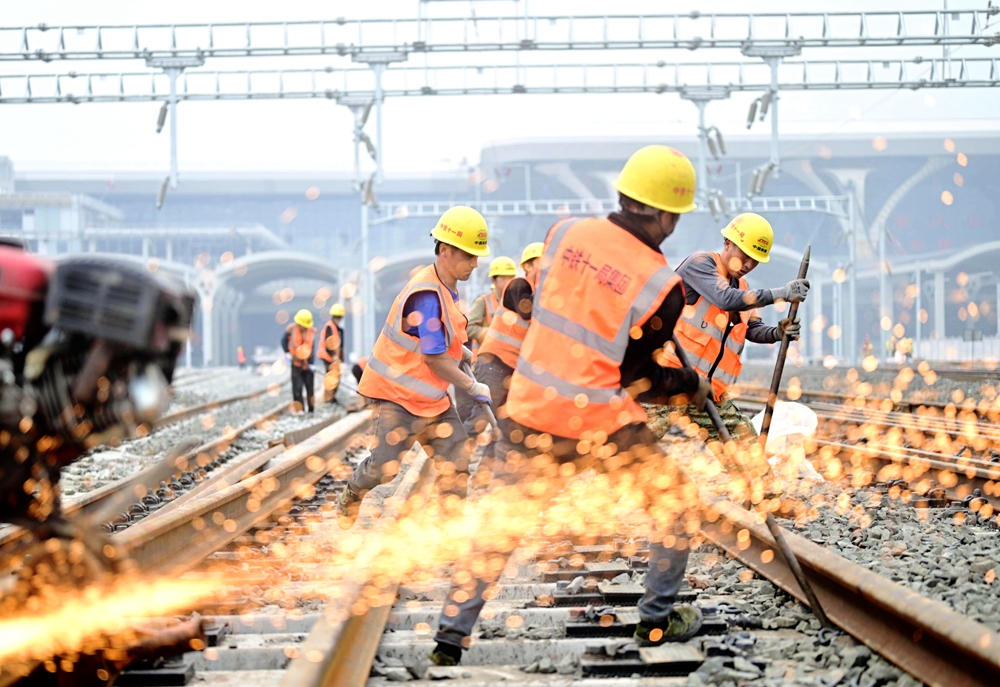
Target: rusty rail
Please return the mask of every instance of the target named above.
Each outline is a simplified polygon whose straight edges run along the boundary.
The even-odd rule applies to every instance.
[[[118,555],[128,556],[144,570],[161,573],[177,573],[188,569],[270,516],[274,511],[291,504],[296,497],[305,495],[314,483],[330,470],[331,464],[340,463],[339,454],[357,438],[369,420],[369,412],[351,414],[313,436],[271,458],[277,465],[216,492],[195,498],[161,517],[148,517],[111,538]],[[247,506],[257,486],[266,481],[275,485],[252,512]],[[219,519],[222,525],[205,526]]]
[[[993,687],[1000,683],[1000,634],[954,611],[943,603],[925,597],[786,530],[784,536],[794,552],[829,618],[839,627],[911,675],[934,687]],[[773,539],[761,523],[762,517],[724,501],[713,504],[722,516],[716,522],[704,524],[702,531],[709,540],[802,602],[806,597],[781,557],[774,554]]]
[[[366,582],[366,570],[372,560],[385,554],[382,535],[396,521],[398,510],[411,495],[422,490],[430,483],[432,475],[431,462],[420,449],[418,455],[402,478],[395,492],[386,502],[379,517],[368,536],[368,543],[356,561],[354,580],[324,611],[314,625],[299,654],[289,665],[281,682],[281,687],[363,687],[368,681],[372,664],[382,637],[392,604],[370,608],[362,615],[354,615],[350,610],[359,598]],[[398,586],[398,580],[393,580],[390,588],[385,589],[394,597]],[[366,521],[362,516],[354,527],[372,526],[372,520]]]

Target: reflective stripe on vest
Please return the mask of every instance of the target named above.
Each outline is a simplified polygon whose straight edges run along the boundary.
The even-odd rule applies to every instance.
[[[527,428],[561,437],[580,438],[587,432],[602,431],[609,434],[627,425],[646,421],[646,412],[621,385],[620,366],[624,360],[630,338],[653,315],[669,291],[681,283],[667,265],[663,255],[608,219],[565,220],[551,230],[542,259],[531,322],[510,385],[507,406],[508,415]]]
[[[457,362],[461,360],[463,344],[467,341],[465,316],[461,313],[450,292],[438,279],[434,266],[430,265],[416,274],[394,301],[385,324],[368,360],[358,387],[358,392],[367,397],[397,403],[413,414],[422,417],[433,417],[446,411],[451,403],[448,393],[448,383],[436,376],[423,359],[419,338],[405,333],[403,312],[406,301],[414,294],[423,291],[431,291],[437,295],[441,305],[441,323],[448,347],[447,354]]]
[[[292,356],[292,365],[297,367],[304,368],[308,367],[308,361],[313,352],[314,336],[315,330],[308,327],[304,338],[300,327],[296,324],[291,324],[288,330],[290,335],[289,340],[289,351]]]
[[[340,341],[339,331],[332,320],[326,323],[323,328],[321,334],[321,345],[318,349],[317,353],[320,358],[328,362],[332,362],[335,356],[339,357]]]
[[[715,306],[701,295],[693,306],[685,306],[675,328],[675,337],[687,354],[688,361],[703,376],[710,377],[716,398],[721,398],[738,379],[742,366],[740,357],[744,349],[748,322],[753,310],[739,311],[740,321],[730,329],[729,323],[731,314]],[[721,277],[725,278],[726,272],[723,266],[721,255],[714,253],[706,253],[700,255],[711,256]],[[680,359],[668,351],[662,363],[670,367],[681,367]],[[750,288],[745,279],[739,278],[739,289],[746,291]]]
[[[508,290],[519,278],[514,278],[506,285],[500,300],[500,306],[489,327],[479,352],[484,354],[488,353],[497,357],[512,369],[516,366],[522,344],[529,327],[530,321],[521,317],[515,312],[508,309],[503,305]]]

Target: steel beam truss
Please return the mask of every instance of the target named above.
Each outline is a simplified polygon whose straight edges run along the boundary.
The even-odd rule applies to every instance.
[[[725,93],[740,91],[766,91],[772,87],[769,66],[759,62],[671,63],[644,64],[571,64],[483,66],[394,66],[383,69],[383,97],[591,93],[683,93],[692,89]],[[907,60],[784,61],[779,67],[779,90],[786,91],[997,87],[1000,83],[1000,58],[971,58],[952,60],[918,58]],[[178,76],[177,100],[197,101],[228,100],[374,98],[376,89],[371,68],[345,68],[273,70],[187,70]],[[82,74],[0,75],[0,104],[168,101],[170,97],[170,78],[156,71]]]
[[[839,12],[652,14],[642,15],[537,16],[516,15],[483,17],[367,19],[316,21],[201,24],[38,26],[0,28],[0,60],[145,59],[152,57],[225,57],[323,55],[355,55],[371,52],[433,53],[503,51],[741,48],[749,42],[771,46],[825,47],[991,45],[1000,41],[998,33],[988,33],[995,7],[980,10]]]
[[[596,199],[549,200],[506,200],[462,201],[489,217],[547,215],[554,216],[603,215],[618,209],[618,199]],[[782,212],[816,212],[844,219],[849,219],[849,196],[764,197],[758,196],[751,199],[743,197],[726,198],[733,215],[742,212],[771,213]],[[371,220],[371,224],[376,225],[387,221],[411,218],[439,217],[445,210],[454,205],[454,201],[384,201],[379,204],[380,218]],[[708,212],[707,208],[700,206],[695,212]]]

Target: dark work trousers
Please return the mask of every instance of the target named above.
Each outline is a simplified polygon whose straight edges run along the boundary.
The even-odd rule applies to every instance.
[[[484,450],[480,469],[487,468],[496,476],[493,462],[503,460],[509,450],[515,448],[508,438],[509,432],[518,426],[507,418],[505,408],[510,380],[514,370],[499,358],[490,354],[481,354],[475,363],[474,374],[475,378],[489,387],[492,400],[492,407],[503,437],[500,441],[495,438]],[[485,429],[487,422],[479,404],[477,403],[472,419],[477,433]],[[477,477],[477,484],[482,481]],[[467,421],[466,428],[470,427]]]
[[[312,370],[292,365],[291,368],[291,380],[293,401],[297,403],[303,409],[307,407],[310,412],[314,412],[314,401],[313,397],[314,381],[314,374]]]
[[[404,458],[414,442],[418,442],[431,457],[438,473],[437,486],[440,494],[456,494],[464,498],[468,487],[470,442],[454,406],[450,406],[444,413],[433,417],[421,417],[414,415],[399,404],[373,398],[371,434],[374,438],[374,446],[369,454],[357,467],[347,483],[347,488],[357,497],[361,497],[372,488],[392,480],[399,471]],[[450,431],[439,431],[439,427],[445,424],[450,425]]]
[[[629,425],[608,436],[605,446],[614,444],[618,449],[616,462],[606,462],[611,456],[596,459],[590,452],[580,455],[579,450],[587,450],[575,439],[555,437],[547,452],[524,447],[539,433],[509,421],[508,427],[514,426],[512,438],[521,442],[503,464],[494,466],[498,472],[506,472],[508,476],[496,475],[496,479],[511,485],[530,481],[535,471],[545,469],[536,462],[576,463],[577,470],[594,469],[610,475],[613,480],[644,467],[653,466],[662,475],[674,475],[672,482],[680,486],[682,477],[660,449],[653,434],[645,424]],[[645,579],[646,590],[638,605],[640,619],[645,623],[665,628],[684,577],[688,556],[687,541],[678,524],[678,531],[650,535],[650,567]],[[497,581],[502,570],[491,566],[486,572],[472,575],[472,580],[464,585],[452,584],[440,616],[436,641],[468,649],[472,631],[485,603],[484,593]],[[551,480],[545,493],[535,496],[543,509],[561,490],[560,480]],[[469,561],[496,554],[484,543],[474,542]],[[650,485],[646,487],[648,503],[663,489]],[[677,545],[669,549],[661,543],[664,534],[672,536]],[[624,452],[629,452],[629,460],[622,460]],[[678,515],[679,524],[684,519]]]

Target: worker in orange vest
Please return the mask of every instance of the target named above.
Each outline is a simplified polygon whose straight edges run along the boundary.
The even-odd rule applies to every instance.
[[[563,488],[562,476],[590,468],[606,473],[611,483],[634,482],[649,508],[657,509],[657,522],[683,522],[686,505],[679,472],[658,446],[638,400],[666,402],[668,398],[683,394],[704,406],[711,387],[693,371],[663,368],[654,361],[654,353],[665,345],[684,306],[684,289],[658,246],[673,232],[682,214],[694,210],[695,171],[689,159],[673,148],[653,144],[631,155],[615,183],[622,209],[606,218],[566,219],[553,226],[546,240],[529,325],[510,384],[505,411],[515,424],[509,439],[520,446],[504,460],[505,480],[540,502],[526,507],[541,508]],[[694,637],[702,623],[701,611],[691,605],[674,603],[684,577],[688,554],[687,536],[680,527],[667,534],[652,527],[646,591],[638,606],[640,620],[635,637],[641,647]],[[485,590],[498,579],[502,565],[480,563],[498,554],[489,540],[473,541],[472,556],[458,563],[454,584],[444,603],[431,661],[439,665],[457,665],[483,605]],[[636,472],[658,475],[656,480],[633,480]]]
[[[247,362],[247,359],[243,347],[239,346],[237,349],[237,360],[240,370],[245,370]]]
[[[316,331],[313,327],[314,322],[312,313],[306,309],[300,309],[294,317],[293,323],[288,326],[282,339],[281,344],[291,371],[291,379],[293,402],[292,415],[301,415],[307,405],[309,414],[314,412],[313,390],[314,386],[314,347]]]
[[[500,297],[506,284],[517,275],[517,268],[512,259],[503,255],[492,260],[489,267],[489,277],[491,281],[490,291],[475,298],[472,302],[469,309],[467,331],[470,341],[470,346],[475,358],[494,316],[500,305]]]
[[[338,501],[340,526],[349,528],[357,517],[359,502],[370,489],[393,478],[414,441],[419,442],[438,466],[438,487],[446,507],[464,497],[468,488],[469,438],[448,393],[449,386],[479,402],[490,403],[489,387],[466,375],[459,367],[463,360],[471,361],[471,352],[467,347],[466,319],[458,307],[457,282],[469,280],[480,258],[489,255],[487,223],[480,213],[467,206],[455,206],[444,213],[430,234],[435,240],[435,262],[416,272],[394,301],[385,324],[371,352],[357,391],[372,401],[374,443],[370,453],[354,471]]]
[[[797,341],[801,331],[800,319],[783,318],[776,327],[766,326],[755,309],[779,302],[802,302],[809,291],[809,280],[795,279],[778,288],[751,290],[745,277],[760,264],[768,262],[773,239],[773,229],[766,219],[754,213],[743,213],[732,220],[721,232],[725,240],[721,251],[717,253],[703,251],[692,254],[677,267],[677,274],[683,279],[687,307],[675,330],[675,336],[692,366],[712,383],[714,400],[731,436],[738,440],[749,440],[757,437],[756,430],[732,399],[728,391],[737,382],[741,369],[741,356],[746,340],[761,344],[772,344],[781,340],[784,334]],[[718,439],[717,431],[708,413],[687,405],[680,409],[707,432],[708,438]],[[664,364],[676,368],[682,367],[676,354],[669,352],[662,357]]]
[[[474,368],[474,377],[489,386],[502,436],[484,449],[484,456],[495,456],[499,461],[513,447],[506,438],[511,429],[505,408],[508,386],[519,356],[521,345],[530,323],[533,295],[538,273],[538,264],[544,250],[544,243],[536,242],[526,246],[521,255],[520,265],[525,277],[512,277],[505,285],[500,294],[500,303],[483,340]],[[475,432],[485,428],[485,419],[474,415],[472,419]],[[467,430],[470,423],[466,422]]]
[[[343,304],[337,303],[330,308],[330,319],[325,323],[320,335],[320,345],[318,349],[318,356],[324,361],[325,369],[323,384],[325,402],[335,403],[335,396],[340,383],[341,367],[343,359],[343,331],[340,324],[346,313]]]

